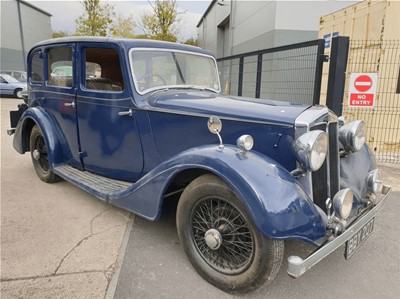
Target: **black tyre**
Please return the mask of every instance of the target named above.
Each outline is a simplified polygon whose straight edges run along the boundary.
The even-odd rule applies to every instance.
[[[284,245],[283,241],[269,239],[261,235],[252,220],[246,209],[226,183],[214,175],[206,174],[196,179],[189,184],[182,194],[177,207],[177,228],[180,239],[189,260],[200,275],[211,284],[225,291],[232,292],[248,292],[272,281],[278,272],[283,259]]]
[[[22,89],[16,89],[14,92],[14,96],[20,99],[22,99],[23,98],[22,93]]]
[[[51,170],[48,155],[48,150],[46,142],[44,137],[39,127],[36,124],[32,129],[30,137],[30,149],[32,161],[36,172],[40,179],[45,182],[50,183],[56,182],[61,179]]]

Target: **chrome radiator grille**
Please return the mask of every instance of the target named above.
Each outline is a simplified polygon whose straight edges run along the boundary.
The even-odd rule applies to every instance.
[[[328,197],[331,198],[339,191],[339,165],[338,132],[338,126],[337,122],[325,123],[319,123],[309,129],[312,130],[322,130],[328,134],[328,142],[329,142],[327,158],[322,166],[319,170],[312,173],[312,179],[313,197],[314,203],[326,212],[326,208],[325,203]]]

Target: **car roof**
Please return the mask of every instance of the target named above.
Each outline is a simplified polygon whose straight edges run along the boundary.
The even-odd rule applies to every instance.
[[[43,46],[59,44],[72,43],[112,43],[117,44],[127,49],[134,48],[157,48],[170,49],[184,51],[194,52],[207,55],[214,56],[210,51],[198,47],[182,44],[155,40],[141,39],[116,38],[114,37],[103,37],[81,36],[74,36],[72,37],[67,37],[57,38],[45,40],[36,44],[34,48]]]

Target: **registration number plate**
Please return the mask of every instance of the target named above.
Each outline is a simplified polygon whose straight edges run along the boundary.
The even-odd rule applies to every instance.
[[[356,232],[351,238],[346,241],[345,248],[345,258],[348,260],[359,247],[371,234],[373,230],[374,222],[374,218],[373,218]]]

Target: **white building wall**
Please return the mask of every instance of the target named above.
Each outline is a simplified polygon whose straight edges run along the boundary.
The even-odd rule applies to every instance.
[[[218,58],[221,57],[290,44],[316,39],[318,35],[320,16],[329,13],[333,12],[353,4],[359,1],[280,1],[272,0],[256,1],[234,0],[230,1],[226,0],[222,1],[212,1],[210,10],[203,18],[199,26],[199,45],[204,48],[211,50]],[[224,49],[224,52],[220,49],[223,44],[220,34],[221,30],[218,26],[228,18],[229,22],[229,27],[231,39],[228,42],[229,50]]]

